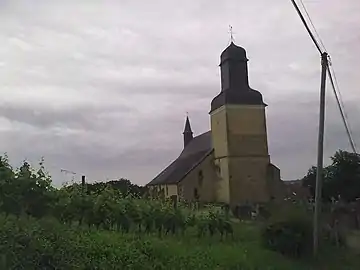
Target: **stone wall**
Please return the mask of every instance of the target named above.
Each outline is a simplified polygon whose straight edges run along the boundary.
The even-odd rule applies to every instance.
[[[217,181],[217,177],[214,164],[214,158],[213,154],[209,154],[201,163],[188,173],[182,181],[178,183],[179,198],[185,200],[190,201],[194,201],[198,200],[204,202],[215,202],[215,185]]]

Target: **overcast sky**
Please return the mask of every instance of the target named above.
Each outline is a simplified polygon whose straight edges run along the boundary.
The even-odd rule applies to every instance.
[[[320,58],[295,11],[290,0],[225,0],[221,1],[189,0],[178,1],[168,0],[137,1],[113,0],[102,1],[80,0],[34,1],[0,0],[0,152],[7,152],[13,165],[17,166],[25,159],[35,163],[43,156],[56,186],[72,178],[60,172],[61,168],[69,170],[86,175],[89,181],[126,177],[137,184],[146,184],[182,151],[182,133],[187,110],[195,135],[210,130],[209,113],[211,99],[220,91],[219,64],[220,53],[229,43],[228,26],[232,24],[236,44],[244,47],[248,52],[250,85],[262,93],[267,104],[268,138],[272,162],[280,167],[283,180],[301,178],[316,160]],[[303,0],[332,59],[355,141],[360,145],[359,101],[358,88],[360,84],[360,0]],[[325,151],[325,161],[338,149],[350,149],[333,94],[328,87]]]

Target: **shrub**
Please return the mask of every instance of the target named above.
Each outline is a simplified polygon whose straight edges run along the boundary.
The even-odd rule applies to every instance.
[[[262,240],[265,247],[271,250],[279,252],[284,255],[295,258],[301,257],[305,255],[311,250],[312,244],[312,226],[311,219],[308,218],[309,214],[304,210],[293,205],[281,210],[267,223],[262,232]]]
[[[90,270],[101,269],[110,269],[163,270],[168,269],[177,270],[192,269],[197,270],[220,269],[278,269],[305,269],[295,265],[291,262],[273,254],[258,248],[253,242],[254,236],[247,240],[240,243],[220,241],[216,239],[198,239],[192,236],[170,237],[159,238],[155,235],[146,235],[124,234],[112,231],[89,229],[83,227],[63,225],[51,218],[37,219],[25,217],[18,218],[11,216],[6,218],[0,214],[0,269],[24,269],[28,270],[51,269],[86,269]]]

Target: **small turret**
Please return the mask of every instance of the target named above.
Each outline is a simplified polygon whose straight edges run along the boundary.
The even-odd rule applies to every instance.
[[[191,129],[190,120],[189,122],[189,118],[187,115],[186,119],[185,126],[183,134],[184,142],[184,148],[188,145],[193,138],[193,133]]]

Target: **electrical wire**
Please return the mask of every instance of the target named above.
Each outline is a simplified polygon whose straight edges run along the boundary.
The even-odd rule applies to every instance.
[[[348,119],[345,109],[341,93],[339,89],[339,85],[337,79],[334,67],[333,68],[332,62],[330,58],[330,55],[329,58],[329,68],[330,68],[333,75],[334,80],[336,88],[337,90],[338,88],[339,100],[341,105],[343,109],[345,117]]]
[[[357,153],[355,144],[352,138],[351,131],[346,118],[346,114],[344,112],[343,108],[342,108],[340,99],[338,93],[337,93],[333,77],[329,67],[329,65],[327,66],[327,70],[329,77],[330,81],[336,100],[341,116],[349,141],[349,142],[354,153]]]
[[[302,6],[303,10],[304,10],[311,25],[319,41],[322,46],[324,51],[327,51],[325,46],[321,39],[319,34],[313,23],[313,22],[304,4],[303,0],[300,0],[300,2]]]
[[[329,65],[327,65],[327,71],[329,75],[330,82],[332,86],[335,97],[340,113],[347,135],[352,149],[354,153],[357,153],[356,148],[347,119],[348,118],[344,109],[345,107],[343,103],[340,90],[337,81],[334,70],[331,63],[329,55]],[[306,29],[308,33],[315,45],[321,55],[322,55],[324,50],[326,50],[325,46],[321,39],[319,34],[316,29],[306,8],[302,0],[299,0],[315,33],[316,33],[318,39],[323,48],[323,50],[322,49],[314,36],[311,31],[302,14],[295,1],[296,0],[291,0],[292,3],[296,10]],[[335,75],[333,80],[332,72]],[[332,70],[331,74],[330,66]],[[334,81],[335,78],[335,83]]]
[[[299,8],[294,0],[291,0],[291,1],[295,8],[298,14],[306,29],[310,37],[318,50],[320,54],[322,54],[322,50],[320,46],[312,33]]]

